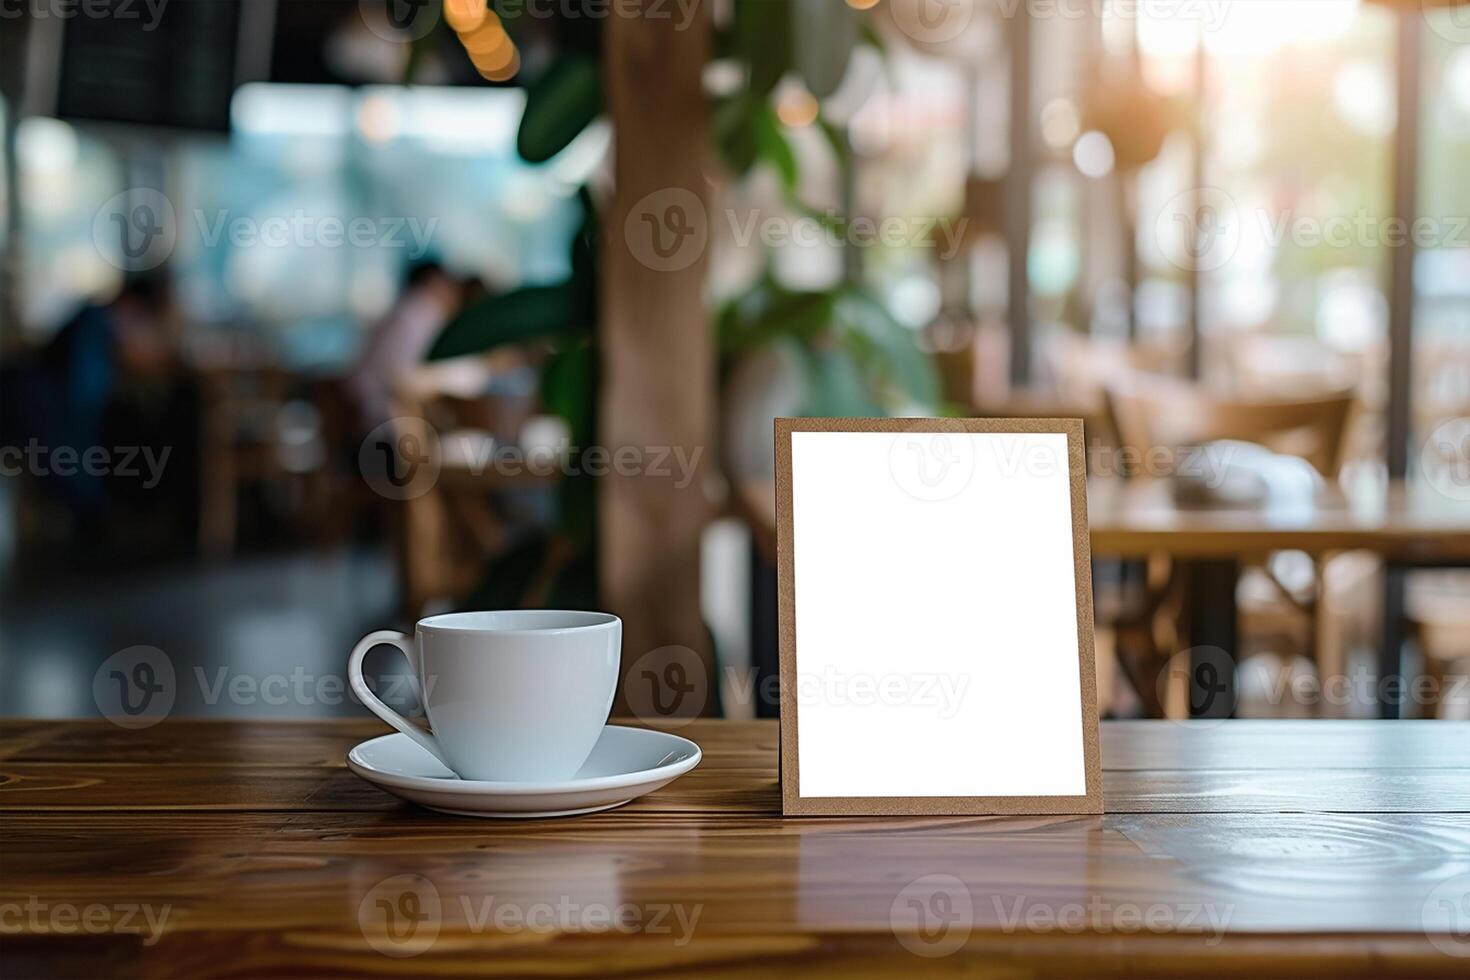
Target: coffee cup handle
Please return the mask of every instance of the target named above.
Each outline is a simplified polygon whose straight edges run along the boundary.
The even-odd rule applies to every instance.
[[[362,662],[369,651],[379,645],[395,646],[408,660],[416,689],[421,687],[418,680],[421,660],[415,636],[393,631],[375,631],[359,641],[350,655],[348,666],[348,677],[352,690],[363,704],[381,719],[419,744],[447,767],[453,770],[432,733],[397,712],[380,699],[368,686],[362,674]]]

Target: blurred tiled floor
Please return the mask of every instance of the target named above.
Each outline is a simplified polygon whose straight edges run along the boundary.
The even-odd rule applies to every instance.
[[[172,665],[177,692],[171,714],[180,717],[250,717],[309,718],[359,715],[364,711],[344,693],[343,668],[353,643],[369,630],[404,626],[396,618],[396,578],[390,556],[383,550],[361,549],[247,557],[226,564],[92,574],[3,597],[0,607],[0,717],[83,717],[99,715],[92,684],[101,664],[118,651],[140,645],[158,648]],[[384,649],[376,669],[395,674],[403,666]]]

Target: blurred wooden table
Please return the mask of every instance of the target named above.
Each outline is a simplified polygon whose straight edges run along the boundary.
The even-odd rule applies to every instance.
[[[1441,493],[1427,483],[1361,481],[1345,490],[1333,486],[1313,503],[1279,503],[1257,508],[1192,508],[1176,504],[1167,480],[1090,479],[1088,508],[1093,558],[1139,558],[1163,553],[1187,565],[1191,646],[1232,653],[1239,649],[1235,587],[1243,562],[1282,550],[1299,550],[1314,555],[1361,548],[1382,556],[1390,575],[1412,566],[1470,564],[1470,502]],[[773,564],[775,559],[774,483],[755,480],[738,488],[736,506],[752,527],[759,553]],[[1403,677],[1400,655],[1404,634],[1403,610],[1384,615],[1379,668],[1384,676]],[[1232,691],[1214,701],[1227,710],[1236,703]],[[1385,713],[1396,713],[1397,704],[1384,704]],[[1381,695],[1392,689],[1379,684]]]
[[[1142,557],[1160,552],[1182,559],[1234,559],[1282,550],[1300,550],[1313,553],[1354,549],[1368,549],[1393,560],[1421,563],[1470,562],[1470,502],[1453,499],[1426,485],[1395,481],[1385,486],[1364,485],[1347,492],[1333,487],[1311,505],[1291,504],[1252,508],[1189,508],[1175,504],[1167,481],[1091,479],[1087,490],[1093,557]],[[774,560],[775,540],[774,482],[752,481],[738,487],[737,505],[755,529],[758,546]]]
[[[1176,505],[1166,480],[1089,480],[1089,515],[1093,556],[1141,557],[1160,552],[1182,559],[1237,559],[1282,550],[1299,550],[1314,554],[1355,549],[1371,550],[1389,560],[1422,563],[1470,561],[1470,503],[1441,494],[1427,484],[1395,481],[1385,486],[1359,485],[1347,491],[1330,487],[1317,502],[1275,504],[1257,508],[1193,508]]]
[[[1407,568],[1429,565],[1462,565],[1470,563],[1470,503],[1438,491],[1428,483],[1359,481],[1344,488],[1331,486],[1315,501],[1275,502],[1256,508],[1191,508],[1175,503],[1169,481],[1093,479],[1089,483],[1089,514],[1093,557],[1139,557],[1163,553],[1186,565],[1191,646],[1233,653],[1240,648],[1235,588],[1243,563],[1274,551],[1297,550],[1319,557],[1330,552],[1363,549],[1381,556],[1387,575],[1402,577]],[[1402,649],[1405,637],[1404,609],[1384,609],[1378,664],[1380,678],[1405,678]],[[1400,709],[1394,686],[1380,682],[1375,688],[1383,715],[1396,718]],[[1233,687],[1216,703],[1227,712],[1235,703],[1233,676],[1226,681]],[[1388,590],[1401,604],[1403,590]]]
[[[6,976],[669,975],[762,977],[806,967],[856,976],[931,970],[987,977],[1157,976],[1464,977],[1470,954],[1470,724],[1443,722],[1105,722],[1102,741],[1108,814],[1100,817],[783,819],[779,814],[775,722],[694,721],[679,730],[705,748],[701,767],[657,793],[621,809],[572,819],[495,822],[445,816],[411,807],[356,778],[342,764],[350,746],[383,730],[375,722],[171,722],[132,732],[101,722],[0,722],[0,971]]]

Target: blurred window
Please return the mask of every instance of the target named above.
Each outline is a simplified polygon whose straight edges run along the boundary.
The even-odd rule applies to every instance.
[[[1431,217],[1429,241],[1418,249],[1415,270],[1416,300],[1414,330],[1414,411],[1411,450],[1422,449],[1426,466],[1463,467],[1470,452],[1470,178],[1470,28],[1463,13],[1443,10],[1425,12],[1419,187],[1419,214]]]
[[[459,274],[482,278],[492,290],[557,280],[569,274],[569,242],[582,214],[577,195],[607,138],[595,129],[544,166],[528,166],[516,155],[515,140],[525,96],[519,89],[361,88],[253,84],[235,95],[231,139],[179,138],[157,156],[140,153],[164,177],[178,235],[168,264],[190,323],[231,327],[253,333],[290,365],[337,365],[352,358],[364,328],[391,304],[408,265],[422,258],[438,259]],[[110,199],[130,184],[123,154],[77,127],[46,117],[21,122],[18,144],[23,195],[28,324],[48,331],[85,297],[106,294],[123,276],[94,243],[94,220]]]

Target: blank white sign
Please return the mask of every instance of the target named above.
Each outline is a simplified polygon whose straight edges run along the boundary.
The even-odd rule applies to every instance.
[[[908,797],[1084,796],[1086,785],[1070,473],[1065,433],[791,432],[791,486],[799,797]]]

